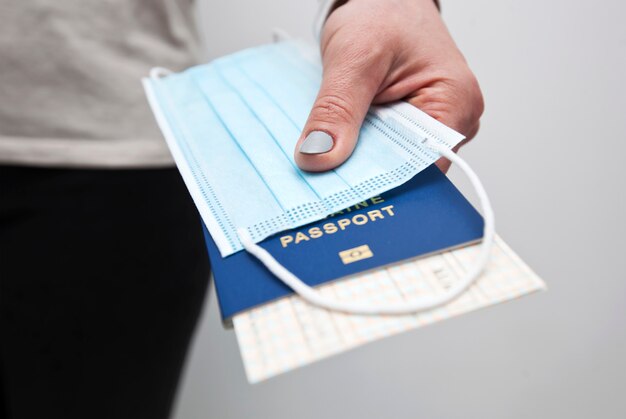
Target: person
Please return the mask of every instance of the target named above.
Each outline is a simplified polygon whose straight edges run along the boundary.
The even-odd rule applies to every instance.
[[[164,418],[169,416],[187,349],[204,300],[210,274],[202,236],[201,223],[148,108],[139,81],[155,64],[179,71],[198,62],[199,46],[192,22],[193,0],[69,0],[62,2],[47,0],[7,0],[0,5],[0,392],[0,416],[10,418]],[[470,138],[476,134],[483,105],[479,85],[445,27],[433,0],[351,0],[328,2],[320,41],[324,73],[319,94],[293,155],[300,168],[309,171],[330,170],[346,160],[356,145],[358,131],[369,106],[404,99]],[[448,163],[442,160],[436,163],[445,171]]]

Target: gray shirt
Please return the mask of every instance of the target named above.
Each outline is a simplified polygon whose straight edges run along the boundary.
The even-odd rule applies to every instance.
[[[199,49],[192,19],[193,0],[1,0],[0,5],[0,164],[21,164],[74,167],[139,167],[172,165],[172,160],[147,104],[140,81],[153,66],[163,66],[177,71],[196,63]]]

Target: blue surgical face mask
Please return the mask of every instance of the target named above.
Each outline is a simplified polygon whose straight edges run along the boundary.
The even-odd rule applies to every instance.
[[[316,49],[291,41],[249,49],[179,73],[143,80],[151,104],[181,172],[205,223],[224,257],[242,249],[236,230],[243,227],[255,243],[273,234],[312,222],[400,185],[441,157],[422,143],[428,138],[449,149],[459,143],[464,137],[405,103],[371,110],[362,127],[358,143],[351,157],[340,167],[326,173],[309,173],[301,171],[293,160],[293,151],[316,97],[321,81],[321,67]]]
[[[494,238],[494,217],[486,194],[480,182],[469,166],[450,149],[462,140],[462,136],[404,102],[371,109],[362,126],[357,146],[349,160],[334,170],[323,173],[308,173],[300,171],[293,160],[293,150],[313,104],[321,81],[321,67],[315,50],[296,42],[284,42],[247,50],[177,74],[155,69],[144,83],[150,103],[178,166],[203,219],[222,255],[226,256],[244,248],[256,257],[281,280],[309,302],[324,308],[359,314],[402,314],[436,307],[454,299],[475,281],[487,264]],[[256,243],[273,234],[315,221],[400,185],[431,164],[441,156],[446,157],[467,173],[484,208],[485,224],[484,238],[476,263],[463,278],[443,294],[398,304],[374,306],[362,301],[338,301],[322,295],[281,266],[268,252]]]

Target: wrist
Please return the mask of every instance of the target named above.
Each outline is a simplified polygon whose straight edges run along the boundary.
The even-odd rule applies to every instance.
[[[321,3],[326,3],[326,13],[322,16],[325,21],[330,15],[334,11],[340,7],[346,4],[349,0],[321,0]],[[408,0],[412,3],[421,2],[426,6],[434,4],[437,9],[440,10],[440,0]],[[357,0],[350,0],[353,1],[359,1]]]
[[[340,7],[346,4],[350,0],[320,0],[320,7],[314,23],[314,34],[317,40],[321,39],[321,34],[324,24],[326,20],[330,15],[333,12]],[[439,11],[440,9],[440,4],[439,0],[418,0],[424,2],[428,4],[434,4]]]

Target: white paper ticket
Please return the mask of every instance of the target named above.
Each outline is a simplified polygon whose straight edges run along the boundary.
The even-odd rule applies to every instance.
[[[381,316],[366,316],[346,314],[314,307],[297,296],[289,296],[236,315],[233,322],[248,381],[255,383],[372,341],[400,333],[481,308],[522,296],[546,288],[544,283],[498,236],[488,267],[479,279],[461,296],[447,305],[431,310],[409,315]],[[413,260],[328,283],[318,288],[321,292],[338,299],[366,300],[372,303],[399,302],[410,300],[423,296],[440,294],[462,277],[466,268],[472,265],[479,245],[474,245],[422,258]]]

